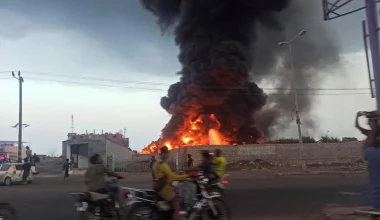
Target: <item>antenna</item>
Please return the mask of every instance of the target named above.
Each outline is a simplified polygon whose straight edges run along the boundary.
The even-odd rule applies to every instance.
[[[124,126],[124,139],[126,136],[126,128]]]
[[[71,133],[75,133],[74,120],[74,115],[71,115],[71,128],[70,126]]]

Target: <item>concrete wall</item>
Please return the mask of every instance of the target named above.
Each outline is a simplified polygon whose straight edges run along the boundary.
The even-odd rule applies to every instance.
[[[181,168],[187,159],[187,154],[191,154],[195,164],[199,163],[201,159],[200,152],[204,150],[214,151],[216,149],[221,149],[224,155],[230,163],[242,160],[248,160],[263,159],[278,165],[284,165],[299,164],[302,158],[300,148],[298,144],[264,144],[260,145],[247,145],[233,146],[229,145],[223,146],[198,146],[184,147],[177,149],[171,150],[172,160],[175,161],[174,157],[178,151],[179,153],[179,161]],[[308,164],[317,164],[348,163],[356,161],[363,158],[362,146],[362,142],[347,142],[345,143],[327,143],[329,144],[318,143],[304,144],[304,157]]]
[[[106,140],[106,152],[107,156],[114,156],[115,162],[116,163],[123,161],[132,161],[132,158],[134,153],[127,148],[121,145],[110,140]]]

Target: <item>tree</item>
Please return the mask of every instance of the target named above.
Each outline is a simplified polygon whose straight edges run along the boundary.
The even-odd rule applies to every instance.
[[[303,138],[302,136],[303,143],[316,143],[316,140],[312,137],[308,136],[304,136]]]
[[[338,137],[334,137],[326,135],[325,135],[321,137],[320,141],[323,143],[340,143],[341,141]]]
[[[267,142],[267,143],[284,144],[294,144],[299,143],[299,139],[293,138],[283,138],[273,141]],[[316,143],[315,139],[312,137],[307,136],[303,136],[302,139],[303,143]]]
[[[348,142],[357,141],[359,140],[355,137],[343,137],[342,140],[342,142]]]

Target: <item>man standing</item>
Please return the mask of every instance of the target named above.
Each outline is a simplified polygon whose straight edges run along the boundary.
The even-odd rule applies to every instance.
[[[187,166],[188,169],[193,167],[193,159],[191,155],[191,154],[186,155],[188,156],[188,160],[187,162],[188,168]]]
[[[24,159],[23,170],[23,174],[22,176],[24,184],[26,185],[28,184],[28,180],[27,179],[29,175],[31,167],[31,165],[28,160],[28,158],[26,158]]]
[[[155,155],[154,157],[153,155],[151,158],[150,164],[150,168],[152,172],[152,177],[154,181],[154,168],[156,161]]]
[[[28,160],[31,161],[32,155],[32,150],[28,147],[30,146],[26,146],[26,158],[30,159]]]
[[[69,159],[66,159],[66,160],[63,165],[64,177],[64,179],[69,178],[69,172],[70,164]]]

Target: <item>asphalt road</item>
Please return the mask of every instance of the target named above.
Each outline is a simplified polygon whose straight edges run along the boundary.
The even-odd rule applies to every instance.
[[[319,213],[324,206],[329,203],[356,203],[361,202],[362,197],[341,195],[340,192],[362,192],[366,187],[367,178],[362,176],[350,177],[336,176],[320,177],[275,177],[255,179],[254,177],[240,178],[236,179],[231,177],[226,196],[229,204],[232,210],[233,218],[237,220],[256,219],[265,219],[268,217],[278,217],[278,219],[282,219],[286,217],[297,217],[308,216],[312,214]],[[60,220],[75,219],[76,213],[73,204],[73,200],[69,193],[83,190],[82,182],[75,179],[66,181],[60,178],[49,178],[40,176],[36,178],[34,183],[26,186],[22,185],[17,185],[9,187],[0,186],[0,202],[9,202],[14,206],[18,213],[20,220]],[[119,183],[124,186],[140,188],[150,188],[150,182],[136,180]]]

